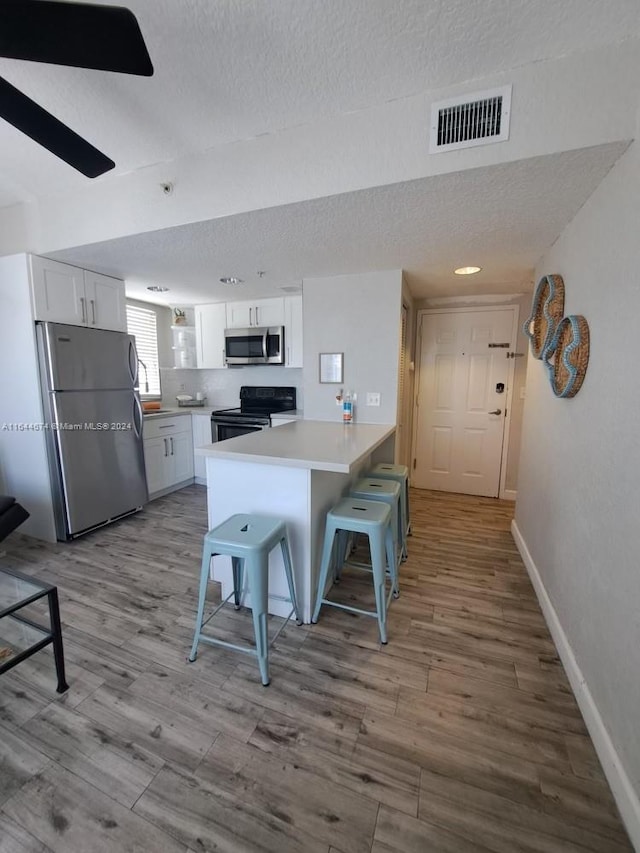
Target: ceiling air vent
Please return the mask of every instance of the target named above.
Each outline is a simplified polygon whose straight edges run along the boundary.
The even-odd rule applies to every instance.
[[[435,153],[504,141],[509,138],[509,129],[511,90],[511,85],[495,89],[461,96],[433,103],[431,109],[431,118],[430,153]]]

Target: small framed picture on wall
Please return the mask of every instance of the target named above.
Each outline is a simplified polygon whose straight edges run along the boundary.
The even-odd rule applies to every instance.
[[[343,353],[320,353],[319,358],[319,383],[326,383],[339,384],[343,382]]]

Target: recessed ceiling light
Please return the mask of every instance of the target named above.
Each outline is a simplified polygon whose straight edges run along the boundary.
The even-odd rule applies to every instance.
[[[454,272],[457,275],[471,275],[480,272],[482,268],[478,266],[465,266],[455,269]]]
[[[235,285],[243,283],[243,280],[236,277],[230,276],[228,277],[221,277],[220,280],[223,284],[230,285]]]
[[[149,286],[146,288],[150,291],[158,293],[165,292],[169,291],[169,288],[161,286]]]

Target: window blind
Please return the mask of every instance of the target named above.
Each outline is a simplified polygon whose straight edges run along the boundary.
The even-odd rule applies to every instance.
[[[142,398],[161,398],[161,392],[157,332],[157,319],[155,311],[134,306],[126,305],[128,334],[134,335],[139,359],[143,364],[139,365],[139,390]]]

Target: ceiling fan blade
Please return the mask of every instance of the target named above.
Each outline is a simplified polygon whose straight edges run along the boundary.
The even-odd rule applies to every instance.
[[[153,67],[137,20],[131,11],[123,7],[51,0],[0,0],[0,56],[47,63],[147,76],[153,76]]]
[[[44,109],[5,80],[0,77],[0,116],[42,146],[89,178],[94,178],[115,167],[115,163],[109,158]]]

